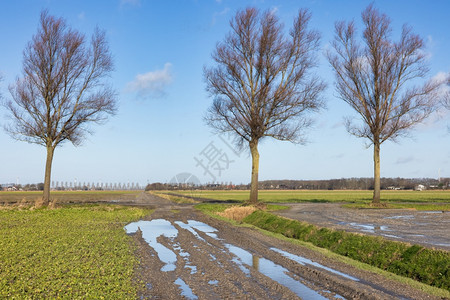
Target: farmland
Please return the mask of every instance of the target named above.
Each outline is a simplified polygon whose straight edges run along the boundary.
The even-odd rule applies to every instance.
[[[136,292],[136,286],[133,282],[133,271],[137,262],[133,253],[134,248],[129,239],[123,232],[123,226],[130,221],[137,220],[150,212],[143,209],[114,206],[83,205],[67,207],[50,210],[46,209],[25,210],[21,209],[0,209],[0,298],[48,298],[76,298],[80,297],[134,299]]]
[[[309,202],[316,203],[343,202],[357,204],[365,204],[370,202],[372,198],[372,191],[362,190],[364,191],[346,190],[281,190],[261,190],[259,193],[259,200],[263,202],[282,203],[294,203]],[[383,201],[395,207],[402,206],[397,208],[408,208],[408,204],[415,205],[413,204],[428,205],[437,204],[446,205],[450,204],[450,191],[435,190],[431,191],[382,191],[381,196]],[[241,201],[246,201],[249,197],[249,191],[221,190],[212,191],[200,190],[194,190],[190,191],[187,190],[183,191],[175,191],[175,193],[190,197],[194,197],[224,201],[230,200]]]
[[[135,199],[142,191],[53,191],[51,195],[52,199],[59,203],[90,203],[106,201],[130,201]],[[0,191],[0,204],[11,204],[18,203],[26,205],[34,203],[38,199],[42,197],[42,191]]]
[[[201,248],[193,247],[191,232],[184,227],[193,222],[202,222],[217,229],[217,234],[228,242],[244,249],[267,263],[275,263],[291,269],[289,274],[300,274],[312,280],[316,292],[332,299],[334,294],[327,295],[320,287],[329,280],[342,283],[327,285],[327,291],[347,297],[380,293],[387,297],[402,295],[417,299],[426,297],[425,292],[440,297],[448,297],[448,281],[429,275],[427,280],[419,280],[434,287],[403,277],[392,280],[382,270],[389,269],[384,265],[370,270],[382,274],[375,282],[384,281],[383,285],[366,285],[336,278],[324,273],[316,278],[311,279],[309,267],[297,269],[263,245],[270,244],[272,248],[304,255],[327,266],[370,281],[374,275],[368,274],[350,261],[344,265],[336,262],[344,259],[333,250],[321,249],[322,234],[328,234],[326,229],[314,230],[318,235],[312,235],[307,242],[288,236],[292,230],[288,228],[280,233],[302,244],[295,246],[276,238],[263,237],[253,230],[210,218],[216,211],[234,204],[200,204],[212,210],[205,215],[194,209],[193,199],[166,195],[169,191],[160,192],[166,200],[147,193],[127,191],[117,192],[101,191],[89,192],[60,192],[52,194],[59,199],[57,209],[35,209],[25,203],[41,196],[39,192],[0,192],[0,202],[7,203],[0,211],[0,298],[18,297],[23,298],[113,298],[118,296],[122,299],[171,295],[176,298],[181,294],[177,284],[180,277],[202,300],[218,295],[227,295],[231,289],[235,296],[246,292],[259,293],[262,287],[268,288],[280,297],[292,292],[281,284],[261,278],[256,268],[250,279],[236,267],[229,257],[235,255],[218,240],[207,234],[197,238]],[[290,210],[280,210],[280,205],[268,205],[269,210],[279,210],[265,216],[271,219],[277,215],[292,214],[296,217],[315,216],[324,222],[328,220],[321,215],[308,213],[316,209],[333,218],[340,214],[354,218],[363,216],[365,223],[375,219],[383,220],[392,231],[396,222],[405,221],[400,218],[373,217],[368,219],[364,214],[382,214],[380,210],[356,210],[341,206],[343,201],[354,205],[363,205],[370,201],[371,191],[260,191],[260,197],[265,202],[279,202]],[[136,220],[151,220],[143,222],[165,222],[178,231],[177,239],[161,239],[162,244],[176,254],[175,270],[170,272],[160,271],[164,265],[139,233],[130,238],[124,234],[124,225]],[[449,193],[444,191],[412,192],[390,191],[383,194],[389,205],[403,205],[417,207],[445,208],[449,206]],[[188,197],[202,197],[206,199],[245,201],[249,191],[176,191]],[[104,204],[89,204],[95,202],[111,202],[142,204],[155,208],[155,212],[145,209]],[[416,219],[422,214],[428,218],[445,218],[448,213],[434,214],[406,211]],[[244,221],[259,227],[274,226],[271,222],[258,223],[259,215],[253,215],[253,219]],[[438,228],[441,224],[434,224],[432,239],[442,233],[445,240],[446,231]],[[221,265],[204,259],[204,251],[211,252]],[[439,273],[440,255],[446,257],[447,252],[430,253],[438,259],[434,267]],[[248,283],[245,288],[233,285],[237,278]],[[431,251],[426,248],[415,246],[411,251],[417,249],[424,255]],[[191,273],[189,268],[212,271],[204,273]],[[171,203],[167,198],[181,200],[184,204]],[[231,272],[216,276],[225,268]],[[404,253],[409,246],[398,245]],[[399,209],[394,209],[391,213],[397,216]],[[184,252],[191,254],[188,259]],[[409,267],[414,268],[418,261]],[[346,233],[338,232],[344,237]],[[401,270],[409,271],[406,267]]]

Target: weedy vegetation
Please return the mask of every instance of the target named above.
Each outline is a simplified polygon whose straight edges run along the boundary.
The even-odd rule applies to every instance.
[[[33,299],[77,298],[106,299],[136,299],[137,282],[133,282],[133,271],[138,259],[134,255],[134,247],[123,228],[126,224],[147,215],[150,211],[138,208],[102,205],[76,205],[55,209],[44,209],[26,210],[6,208],[0,210],[0,298]]]

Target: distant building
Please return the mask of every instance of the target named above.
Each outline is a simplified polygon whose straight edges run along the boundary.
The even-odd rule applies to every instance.
[[[426,189],[426,187],[424,185],[420,184],[416,186],[415,189],[417,191],[422,191]]]

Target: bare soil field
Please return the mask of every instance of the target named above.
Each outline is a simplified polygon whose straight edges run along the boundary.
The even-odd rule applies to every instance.
[[[128,224],[125,228],[137,246],[136,254],[140,261],[137,280],[141,282],[140,297],[144,299],[316,299],[434,299],[434,297],[405,285],[370,272],[364,271],[334,260],[312,250],[267,236],[254,229],[234,226],[227,223],[204,215],[197,211],[189,204],[176,204],[153,195],[146,194],[139,197],[139,204],[152,206],[157,209],[144,220]]]
[[[436,211],[421,211],[401,209],[357,209],[343,208],[339,203],[306,203],[286,204],[282,204],[289,206],[290,210],[277,211],[276,214],[293,219],[307,222],[319,226],[372,235],[378,235],[391,240],[406,242],[413,244],[419,244],[431,248],[450,250],[450,212]]]

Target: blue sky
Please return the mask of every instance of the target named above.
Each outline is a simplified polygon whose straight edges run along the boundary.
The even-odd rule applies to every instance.
[[[250,181],[251,159],[247,152],[233,153],[227,138],[215,135],[202,119],[212,100],[206,93],[202,70],[204,65],[212,65],[211,54],[217,42],[222,40],[229,30],[229,21],[237,10],[250,6],[274,10],[289,29],[298,8],[309,8],[312,14],[310,26],[322,32],[319,74],[329,83],[324,95],[328,109],[314,116],[315,124],[308,134],[309,144],[299,145],[267,139],[260,146],[260,180],[275,179],[319,179],[373,176],[372,148],[366,149],[366,141],[349,135],[342,124],[343,117],[355,114],[342,100],[335,97],[332,72],[322,53],[333,37],[334,22],[340,20],[355,20],[361,31],[360,13],[371,2],[354,0],[268,1],[195,0],[175,1],[115,0],[103,1],[31,0],[27,1],[0,1],[0,39],[2,43],[0,59],[0,71],[3,77],[0,87],[4,100],[9,98],[8,85],[21,74],[23,49],[36,31],[41,10],[48,9],[51,15],[65,18],[69,25],[89,36],[96,26],[105,29],[115,63],[115,69],[110,81],[119,94],[119,112],[104,125],[92,127],[95,131],[79,148],[67,143],[55,151],[52,177],[53,181],[82,182],[168,182],[177,174],[185,172],[194,174],[204,183],[214,181],[221,182],[246,183]],[[386,142],[381,149],[381,177],[438,177],[439,171],[442,177],[450,177],[450,114],[442,111],[412,131],[412,138],[403,139],[398,143]],[[407,23],[426,41],[430,67],[429,78],[450,70],[449,1],[375,0],[374,5],[392,19],[393,36],[397,38],[402,24]],[[0,183],[11,182],[29,183],[42,182],[45,162],[45,148],[41,146],[14,140],[0,130]],[[218,150],[222,155],[221,172],[211,167],[209,175],[195,160],[204,158],[209,150]],[[5,111],[0,107],[0,125],[6,124]]]

